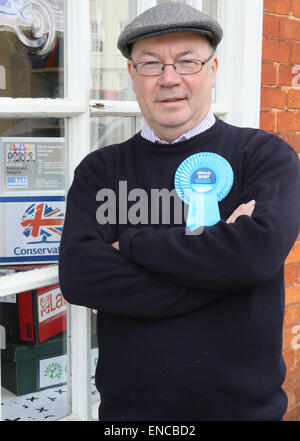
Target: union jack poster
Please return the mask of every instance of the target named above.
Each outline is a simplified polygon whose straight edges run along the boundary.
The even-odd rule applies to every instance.
[[[22,217],[21,226],[24,227],[23,234],[27,237],[37,238],[41,238],[41,243],[49,243],[48,239],[54,236],[61,236],[63,223],[64,219],[64,215],[63,211],[59,208],[54,208],[44,202],[39,203],[34,203],[29,206],[25,212]],[[31,242],[34,243],[40,243],[38,242]]]
[[[58,260],[60,243],[65,215],[65,196],[33,197],[23,197],[0,197],[0,217],[5,218],[5,230],[3,233],[5,240],[0,245],[0,263],[25,262],[44,263]]]

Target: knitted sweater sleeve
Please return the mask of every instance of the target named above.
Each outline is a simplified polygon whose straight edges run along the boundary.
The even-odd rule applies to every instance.
[[[212,227],[205,227],[201,235],[186,235],[184,228],[173,227],[161,230],[150,228],[132,228],[121,234],[120,241],[120,252],[133,262],[141,265],[148,270],[166,275],[171,280],[182,285],[194,288],[199,287],[213,291],[242,292],[258,288],[270,280],[282,266],[299,232],[300,218],[300,168],[297,156],[290,146],[275,136],[268,136],[263,144],[254,139],[250,143],[244,150],[239,161],[239,171],[242,177],[239,196],[236,207],[253,199],[257,202],[252,217],[242,215],[231,225],[222,220]]]
[[[214,293],[190,289],[168,280],[161,274],[156,274],[136,263],[130,262],[110,245],[115,239],[114,228],[110,225],[98,225],[96,218],[96,194],[99,187],[103,171],[97,166],[97,170],[94,174],[92,167],[88,166],[85,160],[76,170],[72,185],[68,193],[66,215],[60,247],[59,270],[59,282],[64,297],[70,303],[84,306],[99,310],[106,313],[130,317],[155,319],[176,316],[203,306],[223,296],[225,293]],[[97,188],[94,182],[95,173],[97,174]],[[106,187],[103,180],[102,187]]]

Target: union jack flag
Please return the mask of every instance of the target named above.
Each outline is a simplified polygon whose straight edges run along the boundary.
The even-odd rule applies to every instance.
[[[37,204],[34,203],[27,209],[22,217],[21,226],[25,228],[23,234],[27,237],[31,236],[36,237],[42,236],[46,238],[55,234],[61,236],[63,227],[64,219],[64,215],[61,209],[54,209],[45,203],[41,203]]]

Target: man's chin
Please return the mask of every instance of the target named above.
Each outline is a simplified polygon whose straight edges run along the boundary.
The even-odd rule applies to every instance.
[[[164,120],[160,122],[160,126],[165,129],[171,128],[169,129],[181,128],[185,128],[187,124],[187,121],[183,120],[173,119],[171,120]],[[189,129],[185,130],[186,131]]]

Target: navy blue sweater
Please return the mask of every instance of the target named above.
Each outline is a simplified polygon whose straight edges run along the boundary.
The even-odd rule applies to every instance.
[[[154,144],[137,135],[123,143],[106,147],[89,154],[76,169],[73,183],[68,193],[66,218],[61,242],[59,266],[60,283],[63,295],[68,302],[99,310],[97,326],[99,348],[99,360],[96,372],[96,383],[101,395],[99,414],[101,420],[173,420],[279,420],[286,411],[287,398],[281,387],[285,377],[285,367],[282,355],[282,330],[284,310],[284,262],[298,234],[300,222],[300,169],[297,156],[292,148],[280,138],[256,129],[234,127],[218,119],[213,127],[189,140],[172,145]],[[128,192],[136,188],[144,189],[149,196],[152,188],[173,190],[175,172],[183,160],[197,152],[213,152],[222,156],[231,164],[234,174],[234,184],[228,196],[219,204],[221,220],[198,235],[185,235],[185,224],[178,225],[171,214],[169,226],[159,216],[159,224],[150,225],[150,205],[148,221],[137,225],[122,223],[100,225],[95,218],[100,202],[96,200],[97,191],[108,188],[114,190],[118,207],[119,181],[127,181]],[[256,199],[253,217],[241,216],[231,225],[225,221],[238,205]],[[111,246],[113,241],[120,241],[120,252]],[[128,210],[137,201],[128,201]]]

